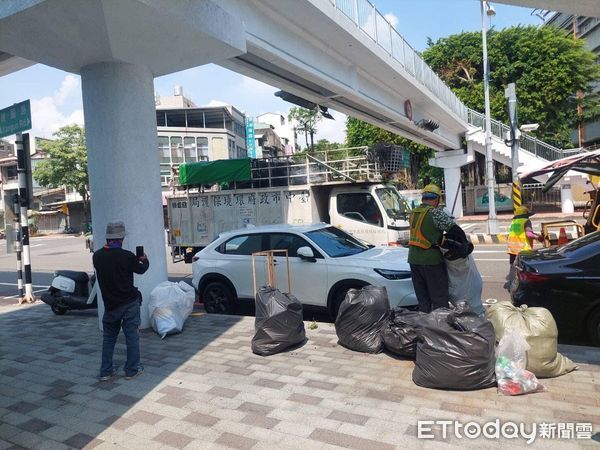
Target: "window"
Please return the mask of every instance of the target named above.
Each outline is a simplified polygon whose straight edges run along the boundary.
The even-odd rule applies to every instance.
[[[183,151],[182,138],[177,136],[173,136],[170,138],[171,148],[171,162],[179,164],[184,162]]]
[[[388,216],[393,219],[402,219],[407,220],[410,213],[410,208],[405,199],[401,197],[395,189],[387,187],[376,189],[376,193]]]
[[[237,153],[237,157],[240,158],[244,158],[248,156],[247,154],[247,150],[245,148],[238,146],[236,146]]]
[[[187,111],[187,123],[188,127],[193,128],[204,128],[204,113],[201,111]]]
[[[197,140],[198,160],[201,161],[207,161],[209,160],[208,153],[208,138],[206,137],[198,137]]]
[[[13,166],[7,166],[6,168],[7,180],[17,179],[18,177],[17,166],[15,165]]]
[[[262,245],[261,245],[263,234],[249,234],[247,235],[243,235],[237,236],[220,245],[217,250],[220,253],[236,255],[250,255],[253,253],[261,251]]]
[[[329,227],[304,233],[325,252],[331,257],[340,257],[347,256],[363,252],[369,248],[368,246],[362,243],[347,233],[335,227]]]
[[[186,122],[185,111],[179,110],[173,111],[166,111],[166,123],[168,127],[177,127],[186,128]]]
[[[158,136],[158,143],[160,159],[160,164],[170,164],[170,156],[169,137],[165,136]]]
[[[228,152],[225,146],[224,139],[221,137],[213,137],[211,141],[212,151],[212,160],[228,159]]]
[[[228,140],[228,150],[229,158],[231,159],[235,159],[237,155],[236,154],[235,143],[233,140],[229,139]]]
[[[198,161],[198,158],[196,144],[196,138],[192,137],[184,137],[184,150],[185,162],[194,162]]]
[[[165,111],[156,111],[157,126],[166,126],[166,118]]]
[[[272,233],[267,235],[266,248],[270,250],[288,250],[288,257],[297,257],[297,250],[301,247],[310,247],[314,252],[316,257],[321,257],[311,244],[301,237],[294,234],[286,233]]]
[[[383,222],[380,210],[372,195],[368,193],[351,193],[347,194],[337,194],[337,212],[343,216],[354,220],[382,227],[383,226]]]

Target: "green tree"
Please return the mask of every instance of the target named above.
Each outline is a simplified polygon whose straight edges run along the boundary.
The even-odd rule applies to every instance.
[[[585,107],[583,114],[577,114],[577,103],[584,101],[576,97],[577,92],[591,93],[593,82],[600,77],[600,68],[593,53],[585,49],[583,40],[575,39],[555,27],[517,26],[497,31],[493,29],[489,31],[488,46],[490,73],[490,100],[492,117],[504,122],[508,121],[504,91],[508,83],[515,82],[517,88],[519,123],[539,123],[540,127],[534,134],[540,139],[561,147],[570,146],[570,130],[580,122],[592,119],[598,115],[598,105]],[[465,32],[440,39],[436,42],[429,40],[429,47],[423,53],[423,58],[467,106],[480,112],[484,110],[482,45],[480,32]]]
[[[443,172],[441,169],[429,166],[428,159],[433,156],[434,151],[426,146],[415,143],[406,138],[400,136],[375,126],[354,118],[348,117],[346,123],[346,133],[347,145],[350,147],[367,146],[371,148],[380,143],[384,142],[389,144],[398,145],[403,147],[410,152],[410,175],[412,187],[420,186],[422,187],[430,182],[438,183],[441,186],[443,178]]]
[[[61,128],[53,134],[57,138],[52,141],[44,141],[41,145],[41,150],[49,156],[38,164],[33,172],[34,179],[42,186],[50,188],[56,188],[64,186],[74,189],[83,199],[84,222],[88,222],[89,212],[89,195],[88,188],[89,184],[85,132],[83,128],[77,125],[70,125]]]
[[[300,125],[297,130],[304,133],[306,145],[306,148],[309,148],[308,136],[310,136],[310,148],[312,152],[314,149],[314,134],[317,134],[316,124],[323,118],[317,106],[314,110],[298,107],[292,107],[288,114],[288,120],[293,121],[291,120],[297,121]]]
[[[334,142],[330,142],[326,139],[319,139],[314,146],[314,151],[321,151],[337,149],[345,147],[344,146],[344,144],[342,144]]]

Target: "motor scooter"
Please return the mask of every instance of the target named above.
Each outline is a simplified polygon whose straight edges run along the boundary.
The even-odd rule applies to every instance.
[[[97,308],[97,296],[94,287],[96,280],[95,274],[90,277],[87,272],[64,270],[60,270],[55,273],[50,287],[41,297],[42,301],[49,305],[54,313],[58,315],[63,315],[70,310],[76,310],[93,309]]]

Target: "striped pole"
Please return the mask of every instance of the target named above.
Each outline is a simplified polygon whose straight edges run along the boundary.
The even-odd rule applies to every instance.
[[[520,181],[518,179],[514,180],[513,179],[512,188],[512,192],[513,208],[515,211],[517,207],[522,206],[522,190]]]
[[[17,155],[17,168],[19,189],[20,211],[21,232],[22,242],[22,250],[24,268],[25,288],[25,295],[22,299],[21,303],[31,303],[35,302],[32,289],[32,281],[29,238],[29,231],[27,214],[29,203],[29,199],[27,189],[27,180],[26,157],[27,157],[24,146],[23,137],[21,133],[17,133],[16,137]]]
[[[17,259],[17,286],[18,290],[19,304],[22,304],[24,302],[23,277],[23,268],[21,250],[20,227],[20,220],[19,201],[18,194],[14,196],[13,210],[14,212],[14,232],[15,236],[14,245],[15,250]]]

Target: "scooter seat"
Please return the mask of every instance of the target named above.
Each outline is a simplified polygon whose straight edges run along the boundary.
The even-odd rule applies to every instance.
[[[87,283],[89,280],[89,276],[87,272],[76,271],[66,270],[58,270],[57,272],[56,270],[56,275],[64,276],[65,277],[71,279],[77,283]]]

